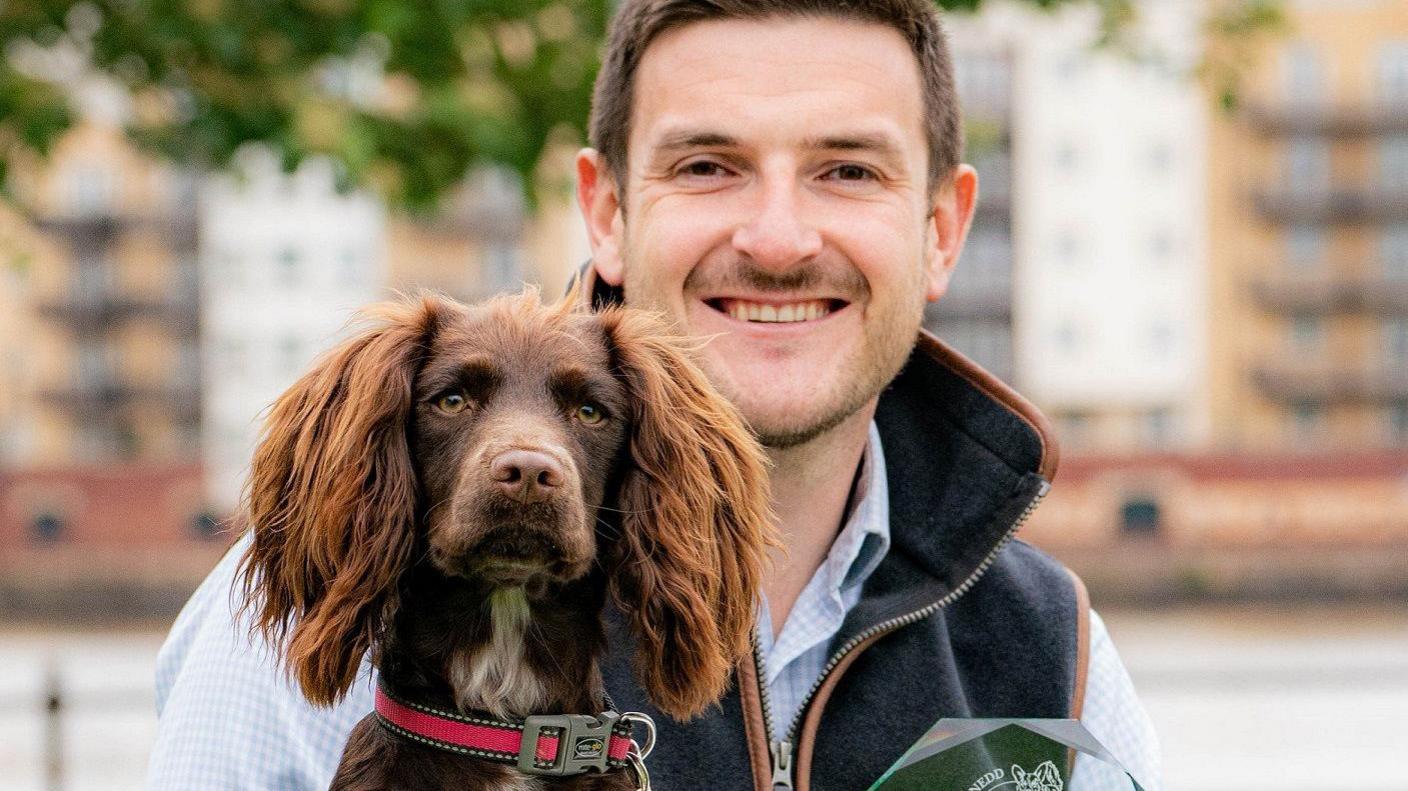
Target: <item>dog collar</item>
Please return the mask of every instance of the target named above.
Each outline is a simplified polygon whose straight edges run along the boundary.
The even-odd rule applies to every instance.
[[[477,714],[472,716],[433,708],[394,697],[379,683],[375,695],[375,712],[381,725],[402,737],[446,751],[512,765],[526,774],[560,776],[581,774],[590,771],[604,772],[632,766],[643,789],[648,787],[643,761],[653,746],[655,730],[653,721],[646,715],[635,712],[622,714],[610,710],[597,715],[563,714],[530,716],[522,720],[508,720]],[[634,724],[645,725],[648,737],[644,749],[638,749],[631,737]]]

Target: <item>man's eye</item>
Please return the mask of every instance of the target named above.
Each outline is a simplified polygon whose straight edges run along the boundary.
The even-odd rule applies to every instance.
[[[857,181],[872,180],[877,177],[875,173],[868,168],[854,164],[844,164],[833,168],[829,174],[838,180],[845,181]]]
[[[687,164],[678,171],[683,175],[695,177],[707,178],[720,176],[725,174],[724,168],[718,164],[714,162],[706,160],[700,160]]]
[[[456,392],[451,392],[440,396],[435,403],[438,408],[443,411],[450,414],[456,414],[464,410],[468,405],[467,399],[462,393]]]

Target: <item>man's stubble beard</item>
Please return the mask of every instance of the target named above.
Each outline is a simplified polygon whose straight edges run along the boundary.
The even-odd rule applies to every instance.
[[[919,296],[911,306],[895,306],[891,309],[907,311],[895,320],[867,327],[865,340],[858,353],[861,362],[870,361],[861,370],[843,372],[841,381],[828,400],[833,404],[801,424],[785,425],[782,420],[772,424],[764,423],[746,410],[747,399],[743,393],[736,392],[729,372],[716,370],[708,355],[698,354],[695,358],[711,383],[730,401],[740,408],[744,418],[761,443],[770,450],[783,451],[805,445],[835,429],[873,401],[900,373],[914,348],[923,321],[923,269],[916,269],[916,278],[908,292]],[[636,304],[631,299],[631,266],[628,260],[624,262],[623,294],[628,305]],[[861,277],[861,281],[868,295],[870,291]],[[853,302],[849,309],[861,309]]]

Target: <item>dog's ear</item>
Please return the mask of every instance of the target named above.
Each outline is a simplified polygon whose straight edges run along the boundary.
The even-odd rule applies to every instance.
[[[271,406],[252,464],[244,499],[243,518],[254,535],[241,563],[240,577],[254,627],[278,650],[309,701],[328,706],[341,698],[353,682],[363,656],[378,641],[387,614],[394,604],[399,577],[413,551],[417,484],[408,448],[408,430],[414,378],[437,325],[452,308],[448,302],[429,296],[369,307],[370,327],[328,353]]]
[[[648,695],[660,710],[678,719],[688,719],[718,700],[726,689],[734,662],[748,651],[762,569],[768,547],[775,544],[765,457],[732,405],[721,397],[654,317],[639,311],[612,309],[601,314],[618,374],[627,383],[632,410],[627,463],[619,491],[621,535],[611,546],[609,573],[613,600],[630,619],[640,645],[634,668]]]

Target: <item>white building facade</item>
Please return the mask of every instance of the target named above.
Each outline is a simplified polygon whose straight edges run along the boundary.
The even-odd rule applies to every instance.
[[[1192,73],[1200,55],[1200,27],[1206,5],[1198,0],[1147,0],[1136,4],[1139,16],[1129,34],[1135,54],[1093,47],[1098,35],[1097,10],[1083,5],[1048,14],[1007,2],[990,2],[979,16],[949,16],[950,36],[960,62],[967,52],[1002,53],[1010,75],[1012,279],[1012,327],[1015,385],[1056,420],[1064,442],[1075,447],[1155,449],[1197,445],[1206,435],[1207,222],[1206,117],[1209,103]]]
[[[366,193],[339,194],[335,189],[332,169],[325,161],[308,161],[293,175],[284,175],[270,156],[252,154],[244,161],[241,175],[212,178],[203,186],[200,205],[200,229],[202,376],[202,440],[207,492],[211,507],[220,513],[231,513],[237,505],[266,408],[346,332],[358,308],[378,298],[386,278],[386,213],[380,202]]]

